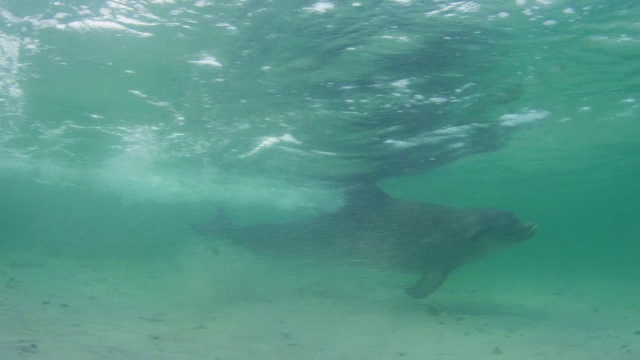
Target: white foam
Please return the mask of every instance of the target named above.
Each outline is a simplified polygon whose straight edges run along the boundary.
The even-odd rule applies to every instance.
[[[137,90],[131,90],[133,89],[129,90],[127,90],[131,93],[142,98],[146,98],[148,96],[141,91]]]
[[[23,107],[23,97],[24,93],[19,82],[19,72],[21,65],[19,61],[21,49],[26,46],[35,46],[29,39],[23,40],[17,37],[6,35],[0,32],[0,99],[3,99],[2,104],[2,115],[18,115],[22,113]]]
[[[449,148],[459,148],[466,145],[462,140],[468,136],[470,132],[476,128],[486,126],[485,124],[473,123],[472,124],[456,126],[450,126],[430,131],[428,131],[408,139],[399,140],[397,139],[391,139],[385,140],[385,143],[393,146],[397,148],[407,148],[423,144],[441,145],[443,144]]]
[[[408,79],[402,79],[391,83],[391,85],[397,88],[404,89],[406,89],[410,83],[410,80]]]
[[[398,148],[408,148],[416,145],[416,144],[411,142],[399,140],[395,140],[389,139],[387,140],[385,140],[384,143],[392,145]]]
[[[204,0],[197,0],[194,5],[194,6],[198,7],[202,7],[209,6],[213,5],[213,2]]]
[[[158,24],[156,23],[152,23],[138,20],[123,16],[124,15],[117,15],[116,18],[118,22],[129,25],[142,26],[154,26]]]
[[[203,55],[200,59],[192,61],[189,61],[189,63],[197,64],[198,65],[216,67],[220,67],[224,66],[213,56],[209,55]]]
[[[20,22],[24,19],[16,16],[10,12],[3,8],[0,8],[0,16],[2,16],[8,23],[15,24]]]
[[[70,29],[82,32],[88,32],[93,30],[97,30],[116,31],[124,32],[136,35],[142,37],[149,37],[154,35],[152,33],[136,31],[114,21],[105,20],[85,19],[86,20],[74,21],[67,24],[59,24],[55,25],[55,28],[62,30]],[[41,27],[42,26],[47,24],[40,23]]]
[[[113,30],[117,30],[124,31],[128,30],[126,27],[115,22],[109,21],[85,19],[87,20],[76,21],[66,24],[65,28],[70,28],[75,29],[81,31],[88,31],[94,29]]]
[[[280,139],[281,141],[291,143],[298,144],[302,144],[302,143],[289,134],[285,134],[280,137]]]
[[[432,97],[427,100],[431,103],[440,104],[450,101],[446,98],[440,97]]]
[[[334,9],[336,5],[331,2],[325,1],[319,1],[308,7],[304,8],[305,11],[312,13],[326,13],[326,12]]]
[[[524,113],[512,114],[508,114],[502,115],[499,119],[501,125],[511,127],[517,126],[522,124],[536,122],[541,120],[549,116],[551,114],[547,111],[531,110]]]
[[[252,156],[263,150],[271,147],[281,142],[289,143],[298,145],[302,143],[289,134],[285,134],[277,137],[276,136],[268,137],[264,138],[257,146],[247,153],[240,156],[242,158]],[[289,148],[289,150],[295,150],[290,148]]]
[[[225,22],[226,23],[217,23],[216,25],[217,27],[221,27],[231,31],[236,31],[237,29],[237,27]]]
[[[432,16],[439,15],[447,13],[451,14],[458,13],[469,13],[479,11],[480,5],[474,2],[470,1],[455,1],[453,2],[449,2],[444,4],[440,4],[438,9],[430,11],[424,14],[427,16]]]
[[[411,39],[407,36],[405,35],[399,36],[401,35],[382,35],[384,36],[380,36],[380,38],[385,39],[396,40],[402,42],[407,42]]]

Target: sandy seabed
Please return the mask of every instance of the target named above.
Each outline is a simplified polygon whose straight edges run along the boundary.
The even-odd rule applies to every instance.
[[[177,254],[173,261],[147,261],[74,258],[46,255],[39,251],[2,254],[0,264],[0,359],[136,359],[212,359],[216,360],[271,359],[385,359],[481,359],[636,360],[640,357],[640,306],[631,301],[617,302],[628,290],[623,284],[613,296],[585,297],[582,286],[563,290],[537,289],[522,290],[525,286],[503,286],[496,289],[468,288],[468,284],[448,285],[428,299],[416,301],[403,294],[401,282],[410,281],[408,277],[373,270],[284,264],[228,249],[220,253],[204,246],[195,246]]]

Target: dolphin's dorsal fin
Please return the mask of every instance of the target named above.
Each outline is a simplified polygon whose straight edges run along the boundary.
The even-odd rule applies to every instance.
[[[360,184],[349,188],[345,191],[349,205],[350,204],[359,204],[367,206],[369,205],[374,206],[381,203],[388,201],[391,197],[377,186],[373,184]]]

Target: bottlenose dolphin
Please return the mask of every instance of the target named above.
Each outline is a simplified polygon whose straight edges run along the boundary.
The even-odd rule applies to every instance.
[[[435,204],[401,200],[389,196],[377,188],[368,187],[349,190],[347,204],[335,212],[325,213],[309,218],[281,224],[262,224],[236,228],[221,209],[209,223],[191,225],[195,231],[203,235],[226,239],[252,250],[272,254],[292,254],[385,268],[421,274],[417,282],[405,290],[410,296],[417,299],[426,297],[438,289],[452,271],[464,264],[489,254],[498,249],[520,242],[535,235],[537,224],[521,221],[514,213],[504,210],[487,208],[473,209],[461,209]]]

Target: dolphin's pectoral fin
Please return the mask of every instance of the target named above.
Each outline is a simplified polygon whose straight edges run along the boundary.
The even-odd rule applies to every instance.
[[[441,271],[431,271],[424,274],[422,276],[416,283],[413,287],[406,288],[406,291],[408,295],[415,299],[420,299],[425,297],[429,295],[439,288],[448,276],[448,272],[443,270]]]

